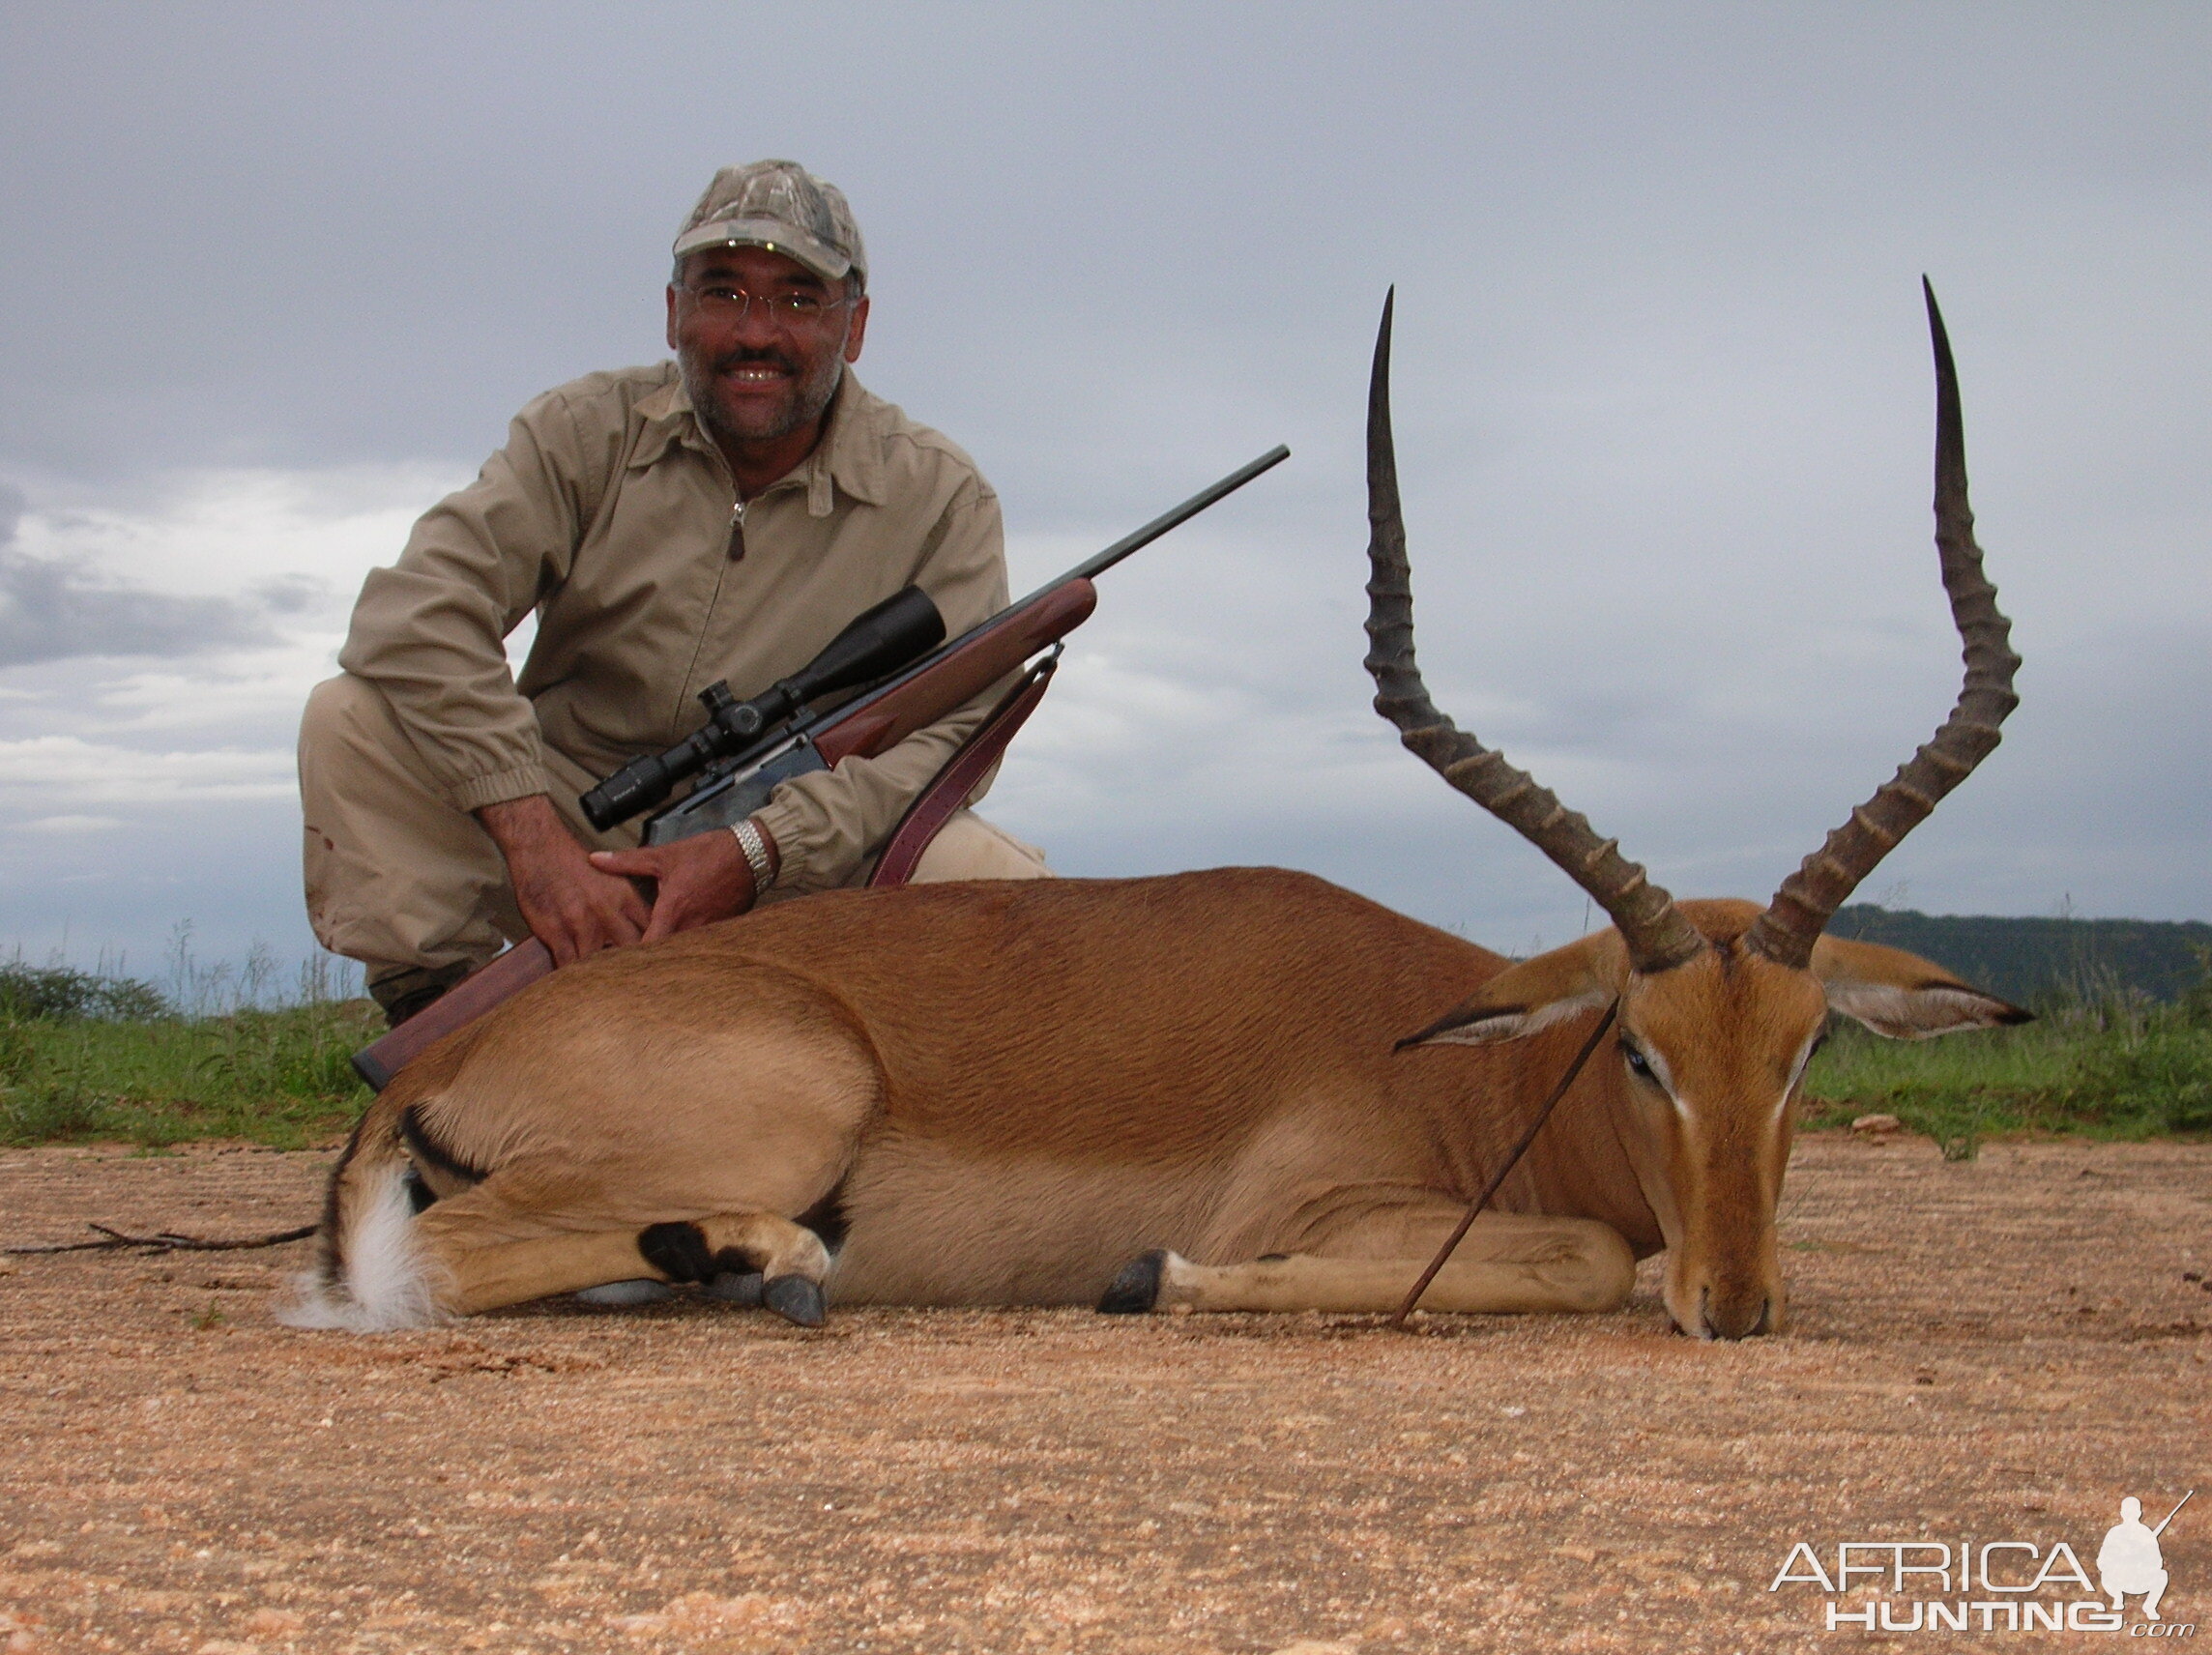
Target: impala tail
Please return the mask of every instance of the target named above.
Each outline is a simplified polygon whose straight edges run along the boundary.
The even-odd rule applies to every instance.
[[[429,1263],[417,1244],[414,1220],[425,1198],[407,1145],[407,1109],[444,1082],[457,1062],[458,1051],[421,1058],[375,1100],[354,1130],[328,1187],[315,1264],[298,1279],[296,1302],[278,1313],[279,1320],[295,1327],[375,1333],[427,1325],[442,1320]]]

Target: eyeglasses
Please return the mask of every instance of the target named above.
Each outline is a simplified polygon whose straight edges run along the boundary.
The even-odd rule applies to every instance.
[[[816,322],[829,312],[851,305],[851,296],[831,300],[817,294],[796,291],[755,295],[741,287],[717,283],[695,287],[684,283],[684,290],[702,313],[720,325],[735,326],[747,315],[753,304],[758,303],[770,320],[788,328]]]

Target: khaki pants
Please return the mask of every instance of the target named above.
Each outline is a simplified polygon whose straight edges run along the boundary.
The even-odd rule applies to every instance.
[[[380,690],[366,681],[344,674],[315,687],[302,721],[299,760],[305,825],[304,867],[308,916],[323,946],[363,963],[370,984],[404,973],[480,965],[529,933],[513,898],[503,857],[473,816],[451,805]],[[914,877],[916,882],[1051,877],[1042,854],[964,809],[954,815],[928,847]],[[542,760],[554,783],[552,801],[576,836],[591,849],[627,849],[638,843],[642,826],[631,822],[604,834],[592,828],[577,810],[576,798],[599,778],[548,746]]]

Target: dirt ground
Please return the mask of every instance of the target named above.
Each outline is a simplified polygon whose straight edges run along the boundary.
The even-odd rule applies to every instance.
[[[2123,1493],[2140,1496],[2152,1521],[2194,1484],[2205,1491],[2165,1536],[2170,1627],[2212,1615],[2212,1146],[2014,1145],[1946,1165],[1924,1141],[1802,1140],[1785,1206],[1794,1324],[1785,1336],[1714,1347],[1670,1334],[1649,1263],[1628,1311],[1588,1319],[1433,1318],[1412,1338],[1351,1317],[1102,1319],[1081,1312],[839,1312],[818,1332],[699,1301],[625,1311],[548,1303],[433,1332],[368,1338],[284,1330],[270,1311],[306,1246],[232,1255],[20,1257],[0,1266],[0,1651],[187,1651],[1055,1652],[1763,1651],[1922,1640],[1834,1632],[1819,1584],[1769,1585],[1799,1539],[1831,1565],[1839,1540],[2067,1541],[2087,1566]],[[263,1233],[312,1216],[327,1156],[223,1147],[157,1157],[76,1149],[0,1152],[0,1246],[80,1236],[86,1220],[210,1234]],[[1972,1640],[2097,1647],[2110,1633],[2004,1634]]]

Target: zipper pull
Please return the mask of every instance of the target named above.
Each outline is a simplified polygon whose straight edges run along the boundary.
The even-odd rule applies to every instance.
[[[745,546],[743,535],[743,524],[746,508],[745,503],[742,499],[733,505],[730,521],[730,531],[727,553],[730,562],[742,561],[745,554]]]

